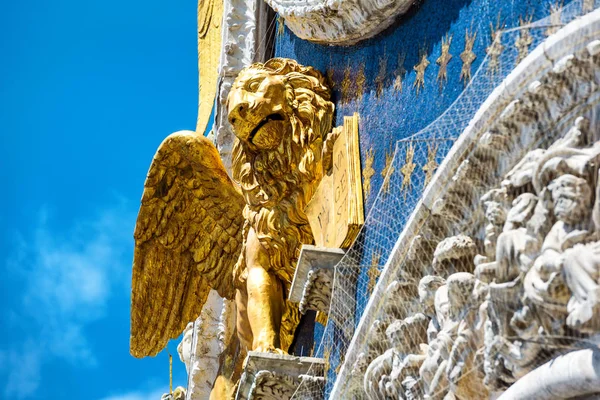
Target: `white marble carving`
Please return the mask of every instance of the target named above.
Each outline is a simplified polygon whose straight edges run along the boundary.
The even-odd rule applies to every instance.
[[[183,336],[182,340],[177,347],[177,351],[181,362],[185,363],[186,371],[189,375],[190,370],[192,355],[193,338],[194,330],[194,323],[190,321],[183,332]]]
[[[226,323],[226,319],[222,321],[221,316],[224,307],[222,298],[215,291],[211,291],[200,317],[193,323],[189,323],[184,332],[184,337],[178,347],[178,352],[181,360],[185,363],[188,374],[188,380],[186,400],[197,400],[209,398],[213,383],[217,376],[219,368],[219,357],[224,347],[219,337],[221,323]]]
[[[419,370],[425,358],[425,354],[422,353],[422,344],[427,340],[427,327],[429,320],[424,314],[417,314],[402,320],[397,320],[390,325],[386,331],[386,335],[393,347],[377,358],[369,365],[365,374],[364,385],[367,395],[372,399],[393,399],[398,400],[403,398],[406,391],[412,391],[415,384],[419,377]]]
[[[326,314],[330,311],[329,310],[333,277],[333,269],[319,269],[309,271],[306,283],[304,287],[302,299],[299,305],[300,312],[303,314],[308,310],[313,310],[322,312]]]
[[[231,168],[231,152],[234,136],[233,132],[228,120],[226,103],[230,88],[235,78],[243,68],[257,61],[264,61],[268,57],[266,46],[267,42],[266,37],[268,29],[267,12],[268,8],[264,2],[257,0],[224,0],[224,16],[222,36],[222,46],[219,70],[219,78],[215,114],[215,120],[213,129],[216,145],[225,166],[229,172]]]
[[[359,378],[363,384],[363,394],[372,399],[395,398],[462,399],[495,397],[506,391],[501,399],[539,399],[594,398],[600,396],[600,377],[598,373],[600,320],[600,61],[595,38],[600,34],[600,11],[595,11],[558,33],[528,57],[486,103],[445,160],[410,219],[378,281],[373,298],[358,327],[333,390],[331,398],[344,398]],[[414,343],[408,337],[398,343],[373,332],[383,349],[371,345],[370,328],[375,320],[386,324],[390,333],[398,326],[386,305],[389,284],[413,268],[417,260],[422,267],[418,295],[420,310],[411,310],[403,321],[422,314],[429,322],[425,338],[409,356],[424,357],[418,375],[400,382],[392,379],[394,354]],[[538,65],[535,79],[528,75],[526,66]],[[579,32],[577,45],[569,35]],[[577,46],[570,54],[563,51],[570,46]],[[417,243],[419,249],[408,249]]]
[[[453,398],[463,399],[487,398],[490,391],[503,391],[518,380],[540,375],[552,386],[563,381],[550,375],[559,371],[544,362],[563,355],[565,341],[576,341],[578,347],[586,347],[578,340],[585,338],[589,346],[595,348],[600,329],[600,203],[598,174],[600,170],[600,131],[592,132],[588,119],[580,117],[575,119],[573,127],[546,147],[529,151],[502,178],[500,186],[483,193],[480,203],[485,210],[479,233],[484,254],[475,255],[478,247],[475,240],[465,235],[452,236],[439,242],[432,255],[432,269],[437,275],[427,275],[419,281],[418,294],[423,312],[391,323],[385,331],[390,348],[379,355],[372,353],[378,348],[370,342],[385,343],[380,333],[385,317],[375,321],[369,333],[368,345],[370,362],[364,374],[364,391],[371,400],[414,398],[438,399]],[[393,295],[382,306],[385,316],[394,318]],[[534,393],[527,387],[519,384],[514,393]],[[600,386],[600,381],[586,383],[590,391]],[[394,281],[386,291],[389,295],[399,283]],[[415,319],[423,321],[422,328],[413,326]],[[582,391],[586,395],[596,392]],[[463,180],[469,174],[461,174]]]
[[[341,45],[351,45],[361,40],[369,38],[380,32],[391,25],[397,17],[405,13],[416,2],[412,0],[277,0],[266,0],[271,7],[284,18],[286,25],[300,38],[319,43]]]
[[[310,386],[309,392],[315,393],[315,385],[323,389],[325,360],[311,357],[299,357],[257,352],[249,352],[245,363],[245,367],[238,388],[235,399],[242,400],[262,399],[267,400],[289,400],[298,390],[298,394],[302,394],[302,385]],[[294,398],[302,399],[306,397],[299,396]]]
[[[328,314],[330,304],[332,284],[334,275],[334,267],[341,259],[345,254],[342,249],[324,248],[311,245],[303,245],[298,260],[294,277],[288,298],[291,301],[299,303],[300,312],[304,314],[308,310],[313,310]]]

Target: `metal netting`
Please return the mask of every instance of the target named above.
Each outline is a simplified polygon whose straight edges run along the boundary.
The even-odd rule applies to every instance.
[[[365,389],[365,374],[371,363],[390,349],[394,334],[421,335],[422,322],[415,315],[422,310],[417,290],[420,279],[427,274],[443,276],[447,280],[448,274],[441,274],[431,265],[433,256],[447,232],[472,237],[479,253],[484,252],[485,233],[482,229],[485,211],[481,205],[473,203],[472,196],[464,196],[465,204],[444,204],[439,207],[471,210],[472,214],[457,219],[445,218],[443,213],[432,213],[418,221],[408,221],[420,217],[413,212],[423,199],[423,193],[457,140],[492,93],[527,55],[563,26],[594,9],[599,1],[579,0],[553,10],[550,16],[538,21],[522,20],[519,26],[508,29],[490,29],[493,40],[487,49],[487,55],[457,100],[434,122],[413,136],[396,142],[393,157],[358,238],[336,267],[328,321],[321,343],[315,347],[314,356],[324,358],[327,366],[325,383],[311,381],[310,387],[302,384],[294,398],[328,398],[336,385],[335,398],[353,399],[372,398],[407,398],[399,391],[413,387],[412,398],[425,398],[426,392],[416,381],[404,381],[400,389],[390,376],[385,387],[374,387],[368,395]],[[469,374],[479,374],[485,369],[482,348],[469,342],[464,349],[476,356],[467,370],[463,371],[461,379],[468,379]],[[550,146],[552,138],[563,136],[570,120],[555,128],[555,135],[527,144],[521,153]],[[553,67],[550,63],[519,71],[523,82],[533,82]],[[450,384],[433,376],[437,388],[427,394],[431,399],[444,395]],[[566,341],[553,341],[553,347],[574,348],[573,339],[585,339],[572,331]],[[396,248],[398,238],[404,236],[416,238],[418,245],[401,249]],[[499,182],[487,182],[482,179],[479,186],[463,188],[465,193],[499,186]],[[375,290],[384,268],[391,271],[383,289]],[[566,49],[572,52],[586,45],[574,36]],[[428,192],[430,205],[442,200],[442,194]],[[367,326],[358,327],[367,307],[371,316]],[[543,362],[550,353],[538,353],[537,365]],[[461,272],[460,262],[455,261],[451,272]],[[392,370],[395,356],[391,355],[387,369]],[[437,287],[442,285],[435,280],[423,283]],[[416,319],[402,325],[400,321],[412,316]],[[352,360],[346,360],[352,342]],[[435,262],[444,263],[443,254]],[[406,332],[406,324],[415,330]],[[524,86],[518,89],[523,93],[528,88]],[[514,99],[520,94],[510,93]],[[477,168],[487,168],[484,163]],[[537,335],[532,341],[541,340]]]

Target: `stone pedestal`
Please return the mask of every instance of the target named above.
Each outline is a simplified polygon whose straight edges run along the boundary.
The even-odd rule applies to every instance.
[[[301,312],[304,313],[308,310],[313,310],[328,314],[335,266],[345,254],[342,249],[334,248],[326,248],[309,245],[303,245],[297,265],[289,296],[289,300],[300,303],[299,307]]]
[[[314,398],[319,388],[324,388],[324,374],[325,364],[323,359],[308,357],[299,357],[257,352],[249,352],[246,361],[246,365],[238,387],[236,400],[266,399],[281,400],[291,399],[293,394],[295,399],[305,399]]]

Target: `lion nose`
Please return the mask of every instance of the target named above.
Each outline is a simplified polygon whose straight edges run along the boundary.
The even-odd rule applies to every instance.
[[[244,104],[239,104],[230,112],[229,116],[229,120],[232,125],[234,125],[238,120],[244,120],[246,117],[248,109],[248,105],[243,103]]]

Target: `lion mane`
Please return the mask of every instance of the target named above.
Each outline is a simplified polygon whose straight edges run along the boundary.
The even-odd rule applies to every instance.
[[[233,178],[240,186],[247,202],[244,211],[245,224],[243,232],[244,248],[250,226],[254,229],[259,240],[269,254],[270,266],[288,290],[292,279],[301,244],[313,244],[313,236],[304,209],[314,193],[323,175],[322,155],[324,142],[331,131],[334,106],[330,99],[330,90],[321,74],[311,67],[303,66],[292,60],[276,58],[263,63],[256,63],[246,68],[283,76],[286,87],[286,100],[293,111],[288,117],[290,125],[278,148],[258,151],[251,149],[243,142],[236,138],[233,146],[232,169]],[[242,283],[246,277],[246,267],[245,252],[242,252],[235,268],[237,281]]]

